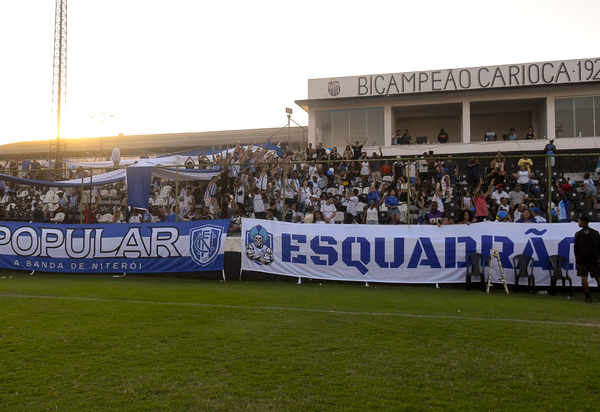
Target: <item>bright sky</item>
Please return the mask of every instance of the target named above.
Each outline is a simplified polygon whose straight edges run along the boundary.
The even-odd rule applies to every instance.
[[[293,119],[302,125],[308,124],[306,113],[293,102],[307,97],[307,79],[320,78],[600,57],[598,22],[600,0],[437,1],[374,1],[353,3],[346,1],[261,1],[125,0],[79,1],[68,2],[68,51],[67,108],[61,134],[66,137],[214,131],[284,126],[287,122],[285,107],[294,108]],[[26,140],[50,139],[51,133],[51,99],[55,0],[5,1],[2,6],[3,20],[0,30],[3,56],[0,73],[3,84],[0,102],[0,144]],[[92,116],[103,111],[115,114],[102,122]]]

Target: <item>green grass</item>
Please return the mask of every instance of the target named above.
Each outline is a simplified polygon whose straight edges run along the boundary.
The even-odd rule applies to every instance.
[[[1,272],[0,287],[0,411],[74,410],[197,411],[211,410],[224,411],[354,411],[375,410],[406,411],[434,410],[577,411],[600,409],[598,350],[600,346],[599,303],[585,304],[580,291],[570,300],[561,295],[504,294],[498,287],[490,294],[453,288],[417,287],[323,283],[224,282],[158,278],[24,274],[20,272]]]

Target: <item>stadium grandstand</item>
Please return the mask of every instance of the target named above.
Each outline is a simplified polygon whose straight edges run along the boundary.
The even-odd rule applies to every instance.
[[[3,166],[0,218],[4,220],[85,223],[181,221],[231,218],[232,233],[239,233],[239,219],[244,216],[301,223],[416,224],[469,224],[483,221],[566,222],[585,214],[593,221],[599,221],[597,198],[600,120],[600,85],[593,75],[598,59],[489,67],[309,80],[308,99],[296,101],[310,115],[308,127],[126,136],[68,140],[65,165],[55,165],[49,157],[48,142],[23,142],[1,146],[0,156]],[[133,207],[128,203],[124,168],[132,165],[153,167],[148,205]]]

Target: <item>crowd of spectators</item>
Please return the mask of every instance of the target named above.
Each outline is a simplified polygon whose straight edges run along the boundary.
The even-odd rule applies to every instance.
[[[310,144],[306,150],[286,151],[281,159],[263,146],[254,147],[214,148],[212,160],[203,155],[185,162],[187,168],[214,169],[219,171],[210,181],[199,180],[174,182],[154,178],[152,184],[149,205],[144,210],[128,207],[126,186],[122,183],[82,190],[75,188],[59,189],[50,185],[38,188],[3,182],[1,187],[0,220],[84,223],[135,223],[169,221],[205,220],[223,218],[231,220],[230,233],[239,232],[242,217],[310,224],[382,224],[395,225],[408,223],[444,225],[471,224],[484,221],[507,222],[545,222],[551,213],[553,221],[568,222],[577,202],[587,202],[587,210],[595,211],[597,204],[597,180],[588,172],[581,182],[575,183],[561,176],[545,176],[544,158],[535,161],[526,154],[519,159],[508,159],[499,151],[493,159],[480,161],[474,156],[460,164],[450,155],[436,155],[431,151],[415,156],[384,157],[381,148],[367,153],[363,148],[368,140],[348,142],[343,151],[336,147],[325,148],[320,142],[315,149]],[[45,168],[33,160],[26,169],[14,162],[7,162],[2,173],[33,178]],[[72,174],[79,177],[86,171],[75,169]],[[547,179],[552,179],[552,190],[547,192]],[[548,208],[548,195],[555,204]],[[410,137],[406,130],[400,136]]]

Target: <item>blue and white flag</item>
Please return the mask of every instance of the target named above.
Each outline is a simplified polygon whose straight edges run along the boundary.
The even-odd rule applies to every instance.
[[[0,225],[0,268],[69,273],[164,273],[224,270],[224,248],[229,219],[206,221],[167,223],[72,225],[52,224],[32,224],[24,225],[20,223],[4,222]]]

